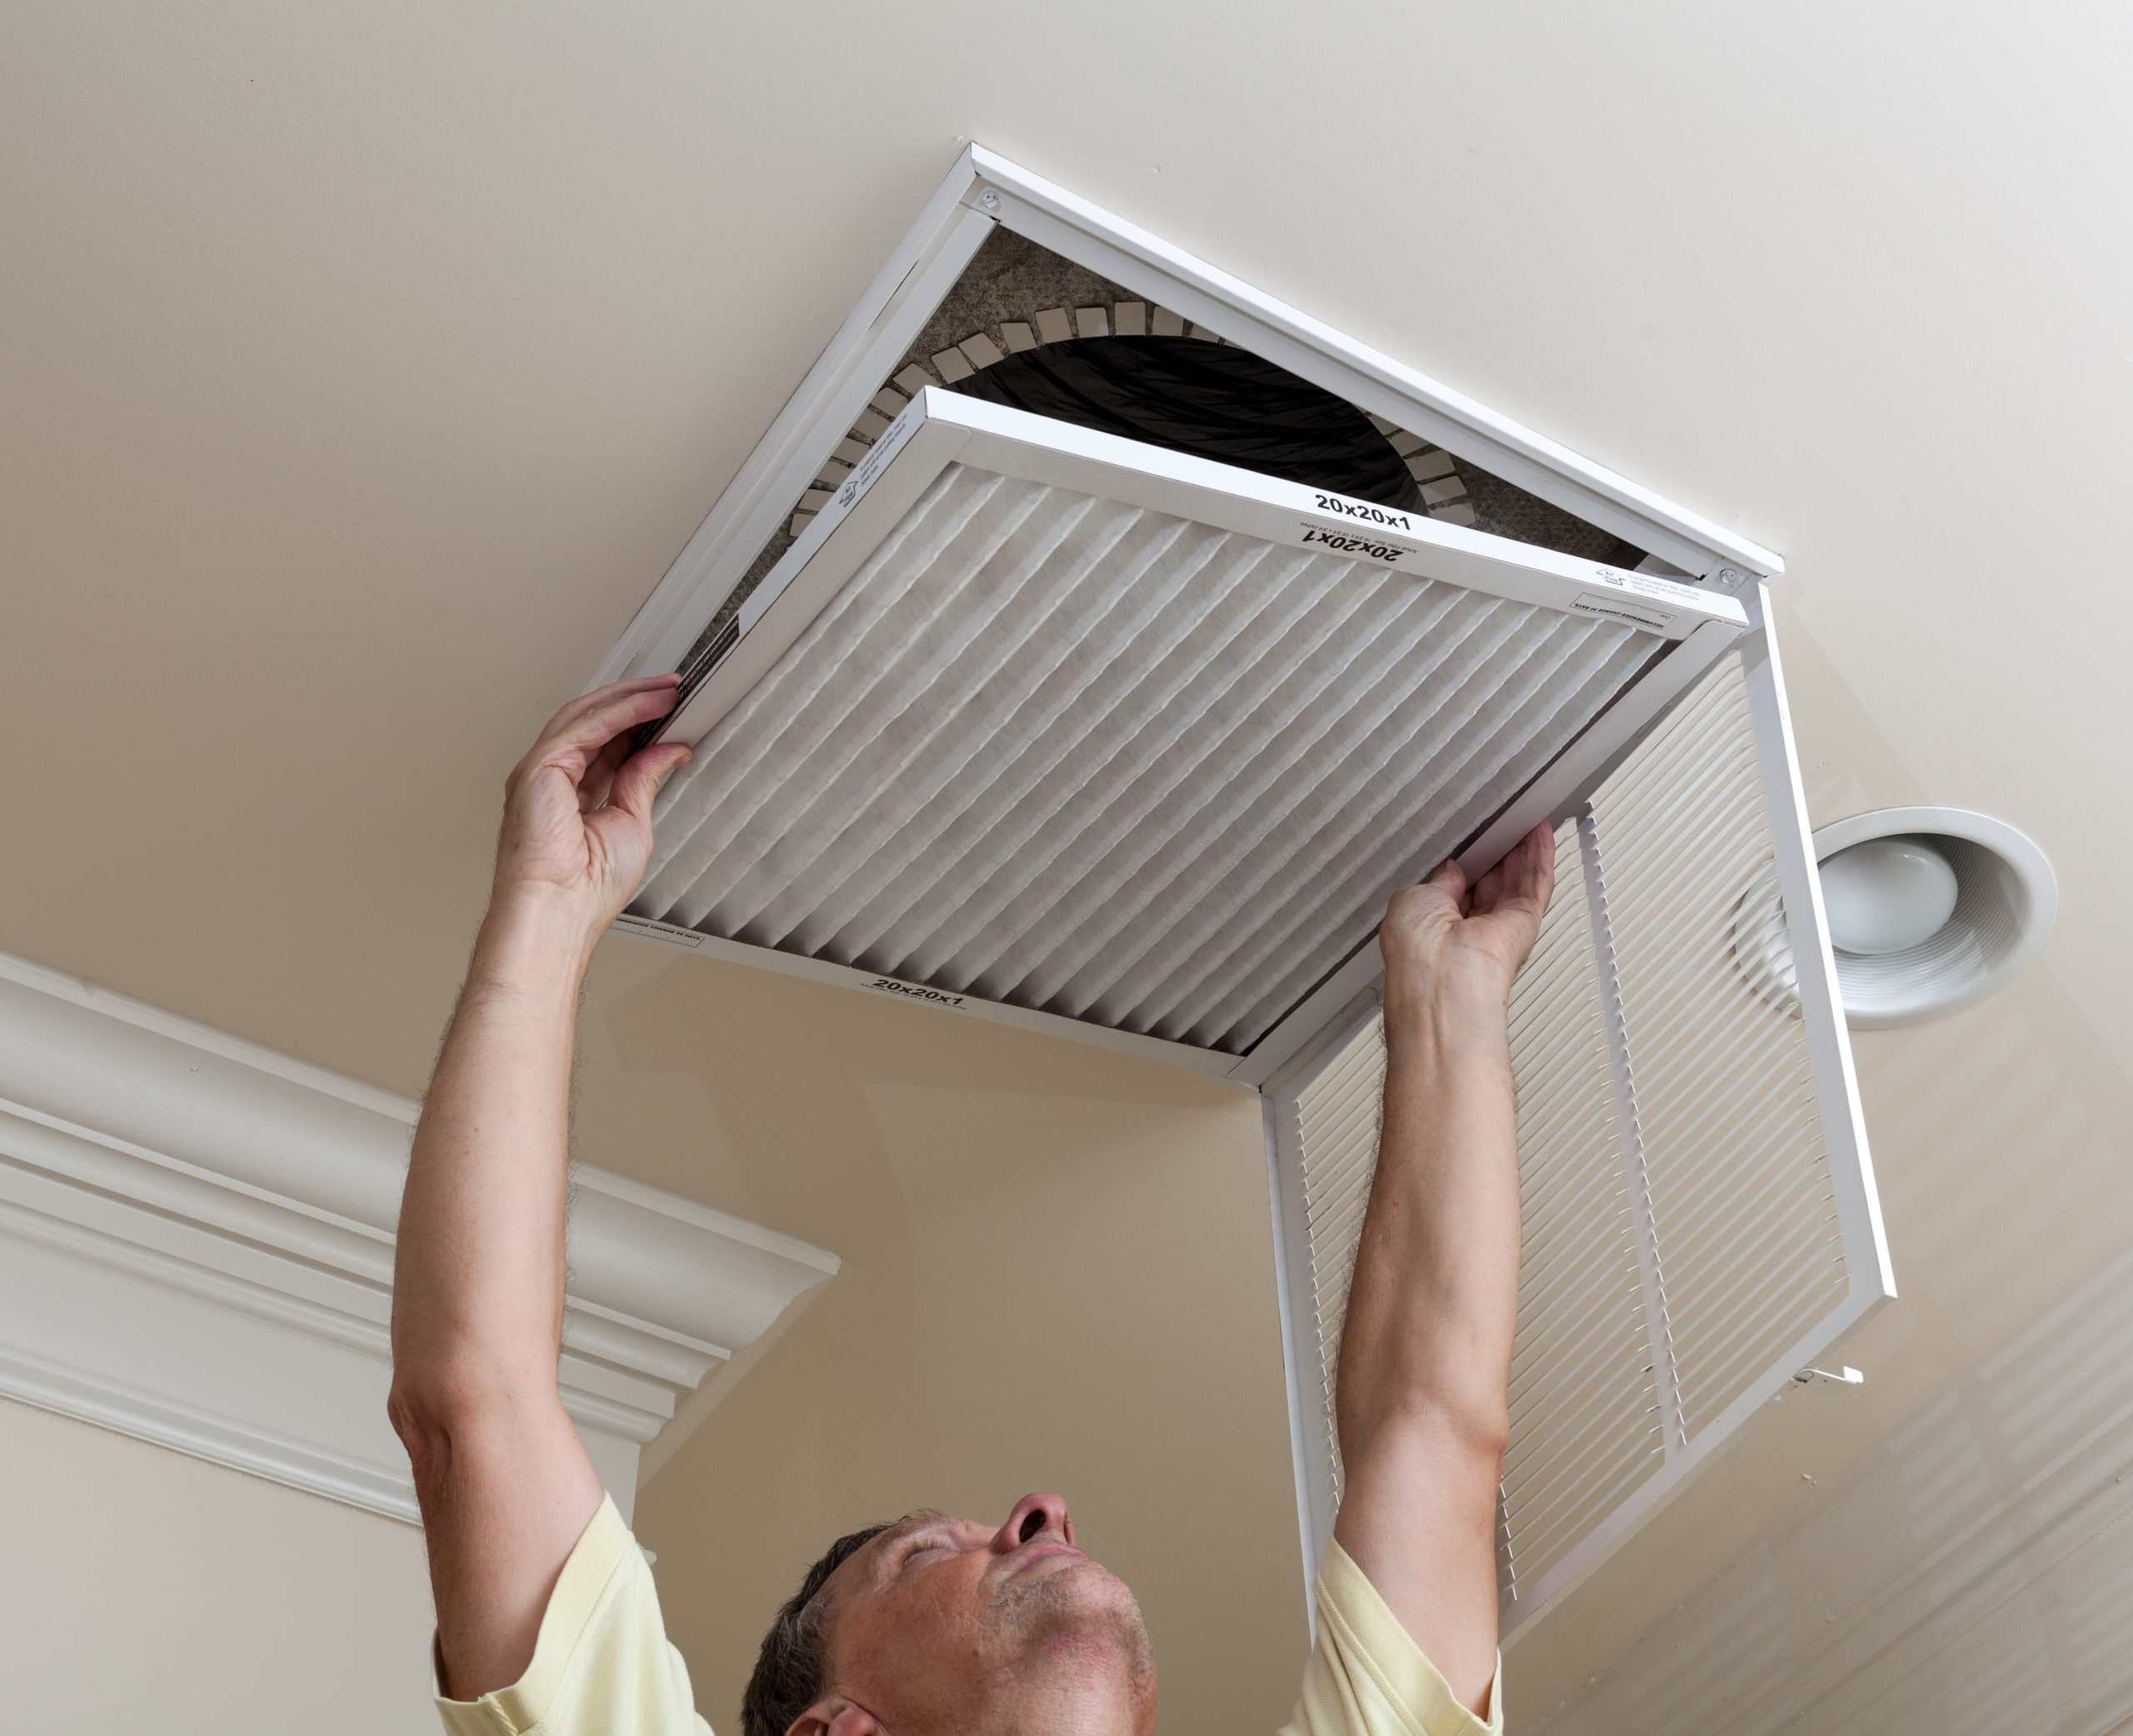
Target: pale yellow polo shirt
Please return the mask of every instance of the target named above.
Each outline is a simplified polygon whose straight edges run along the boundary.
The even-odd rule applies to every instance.
[[[567,1561],[543,1616],[533,1659],[519,1682],[472,1702],[436,1699],[450,1736],[710,1736],[709,1727],[696,1712],[687,1666],[667,1641],[649,1567],[611,1500],[605,1499]],[[1486,1724],[1466,1709],[1338,1543],[1331,1544],[1316,1582],[1318,1637],[1306,1668],[1299,1703],[1281,1736],[1498,1736],[1501,1729],[1501,1662],[1490,1697],[1491,1718]]]

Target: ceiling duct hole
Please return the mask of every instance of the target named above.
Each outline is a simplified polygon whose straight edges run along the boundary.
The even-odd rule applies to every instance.
[[[1003,227],[987,239],[812,482],[702,630],[690,655],[703,653],[919,388],[934,385],[1291,480],[1303,481],[1429,517],[1633,571],[1646,560],[1637,546],[1271,363],[1173,311],[1149,302],[1105,277]],[[1190,432],[1165,440],[1153,411],[1116,400],[1134,379],[1153,389],[1166,370],[1176,372],[1181,350],[1196,350],[1205,389]],[[1356,481],[1384,476],[1367,489],[1306,476],[1245,455],[1280,447],[1275,430],[1283,406],[1300,412],[1316,432],[1292,440],[1291,458],[1356,466]],[[1007,394],[1053,390],[1084,367],[1108,377],[1101,396],[1078,415]],[[1226,423],[1214,418],[1215,381],[1233,387]],[[1056,349],[1078,352],[1071,367],[1025,358]],[[1358,424],[1375,432],[1376,445],[1356,436],[1351,454],[1344,444]],[[1147,363],[1122,359],[1143,345],[1154,352]],[[1307,451],[1314,440],[1327,442],[1314,457]]]
[[[1113,335],[1076,339],[1010,354],[953,383],[957,392],[1080,426],[1411,512],[1425,510],[1421,484],[1390,439],[1356,407],[1241,347],[1177,337]],[[1436,454],[1439,476],[1453,473],[1450,455]]]

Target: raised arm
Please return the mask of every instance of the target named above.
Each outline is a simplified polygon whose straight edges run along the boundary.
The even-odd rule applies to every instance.
[[[1485,1714],[1498,1637],[1494,1519],[1506,1439],[1520,1239],[1515,1113],[1506,1020],[1510,985],[1533,944],[1552,887],[1553,837],[1540,826],[1469,891],[1456,864],[1394,896],[1382,929],[1387,1070],[1379,1159],[1361,1237],[1337,1371],[1336,1419],[1346,1484],[1335,1535],[1466,1705]]]
[[[392,1329],[394,1373],[388,1412],[411,1459],[427,1539],[446,1693],[466,1699],[514,1683],[531,1659],[548,1594],[602,1494],[597,1475],[561,1404],[557,1380],[564,1284],[564,1230],[570,1085],[578,991],[594,945],[635,891],[650,853],[650,808],[657,787],[689,751],[672,743],[628,754],[633,731],[673,706],[672,676],[622,683],[579,698],[558,713],[509,778],[492,895],[416,1131],[398,1231]]]

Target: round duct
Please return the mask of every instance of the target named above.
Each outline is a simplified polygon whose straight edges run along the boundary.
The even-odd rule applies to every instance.
[[[956,391],[1064,422],[1397,508],[1421,511],[1421,485],[1386,436],[1353,405],[1243,348],[1180,337],[1111,337],[1078,339],[1012,354],[957,382]]]
[[[1077,286],[1056,282],[1065,263],[1037,250],[1032,267],[987,277],[972,289],[971,306],[957,307],[962,285],[917,346],[877,394],[790,516],[787,534],[797,538],[913,394],[929,384],[1398,508],[1458,526],[1477,524],[1466,477],[1453,456],[1168,310],[1104,292],[1091,303],[1044,306],[1044,296]],[[1641,557],[1624,546],[1597,557],[1632,566]],[[930,345],[974,323],[977,328],[936,350]]]

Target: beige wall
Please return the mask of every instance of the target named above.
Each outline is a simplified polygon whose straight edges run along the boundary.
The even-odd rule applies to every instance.
[[[1154,1632],[1168,1728],[1271,1731],[1289,1709],[1306,1639],[1258,1103],[1165,1066],[616,940],[602,948],[587,1004],[578,1122],[582,1153],[838,1250],[843,1270],[638,1497],[637,1522],[707,1718],[732,1733],[741,1684],[770,1609],[837,1531],[922,1504],[996,1517],[1029,1487],[1062,1491],[1086,1544],[1135,1586]],[[14,1699],[0,1728],[59,1736],[128,1729],[151,1706],[172,1735],[431,1729],[423,1674],[430,1609],[414,1529],[37,1410],[0,1402],[0,1474],[18,1492],[0,1554],[0,1678]]]
[[[0,1400],[0,1473],[9,1491],[0,1558],[0,1724],[21,1736],[101,1736],[148,1729],[162,1736],[393,1736],[435,1729],[426,1678],[430,1609],[419,1534],[412,1528],[34,1409]]]
[[[639,1496],[638,1534],[654,1551],[672,1633],[690,1660],[705,1716],[727,1729],[767,1617],[820,1549],[841,1531],[922,1504],[998,1519],[1030,1488],[1065,1494],[1085,1545],[1133,1584],[1151,1624],[1168,1729],[1272,1731],[1290,1709],[1306,1640],[1257,1100],[1157,1065],[631,944],[609,945],[590,998],[581,1128],[618,1124],[617,1088],[633,1098],[640,1166],[657,1179],[838,1251],[842,1271]]]

